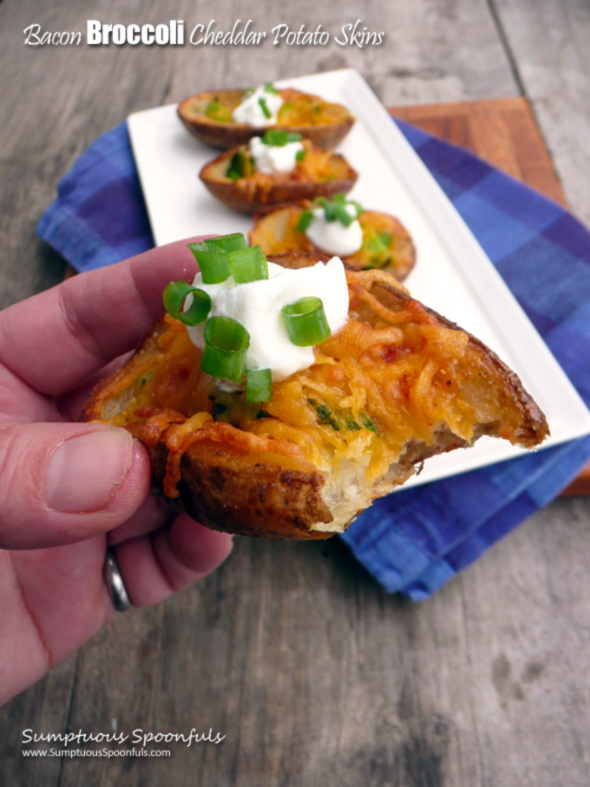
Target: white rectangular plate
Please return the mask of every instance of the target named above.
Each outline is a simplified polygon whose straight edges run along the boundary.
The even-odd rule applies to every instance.
[[[279,81],[278,86],[293,86],[347,106],[357,119],[354,128],[338,148],[361,175],[350,195],[368,209],[380,210],[398,216],[413,236],[417,248],[418,264],[405,282],[414,296],[486,342],[520,377],[548,418],[552,436],[543,444],[543,449],[590,433],[590,412],[447,197],[357,71],[348,69]],[[233,212],[214,199],[198,179],[200,168],[217,153],[189,135],[177,117],[175,104],[132,114],[127,121],[156,245],[202,234],[247,233],[253,224],[250,219]],[[483,437],[474,447],[429,459],[422,473],[404,486],[421,484],[522,455],[525,451],[512,447],[505,441]]]

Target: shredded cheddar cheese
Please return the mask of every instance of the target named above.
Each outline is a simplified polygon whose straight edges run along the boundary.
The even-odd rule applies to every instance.
[[[411,439],[434,443],[437,425],[444,421],[460,439],[471,440],[474,424],[482,414],[461,398],[456,371],[469,346],[469,336],[462,331],[441,325],[420,303],[406,297],[400,310],[389,309],[374,293],[375,286],[393,287],[390,275],[379,271],[347,274],[351,303],[350,317],[343,328],[315,349],[315,364],[272,385],[272,401],[262,404],[246,404],[244,393],[223,391],[199,369],[200,351],[191,343],[183,324],[167,317],[166,328],[157,339],[158,354],[149,354],[129,373],[117,380],[109,395],[118,395],[125,406],[110,421],[119,424],[144,422],[147,442],[154,446],[164,436],[168,452],[164,492],[170,497],[176,497],[182,456],[197,441],[221,442],[239,451],[304,457],[321,471],[335,471],[342,460],[351,460],[363,466],[368,483],[373,483],[395,463]],[[494,418],[493,411],[483,415]]]

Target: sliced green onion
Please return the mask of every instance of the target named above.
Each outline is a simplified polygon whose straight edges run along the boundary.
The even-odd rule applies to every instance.
[[[303,210],[297,225],[297,230],[300,232],[305,233],[312,221],[314,217],[312,212],[308,210]]]
[[[247,248],[247,243],[243,233],[233,233],[231,234],[216,237],[205,240],[205,244],[208,249],[213,251],[222,250],[227,252]]]
[[[206,322],[204,334],[205,346],[201,362],[201,370],[215,379],[226,379],[236,382],[240,382],[246,370],[246,356],[250,341],[249,333],[240,323],[228,317],[214,316]]]
[[[211,251],[205,244],[193,243],[187,245],[193,253],[200,267],[203,283],[210,284],[220,283],[226,280],[230,276],[230,271],[227,252],[221,249],[218,251]]]
[[[207,317],[211,308],[211,299],[209,295],[202,290],[195,288],[186,282],[179,281],[169,283],[165,289],[163,295],[163,301],[165,309],[173,318],[181,321],[187,325],[192,326],[196,325],[204,321]],[[181,310],[187,296],[192,293],[193,298],[190,308],[185,311]]]
[[[346,195],[342,193],[338,193],[333,196],[332,201],[324,197],[319,197],[314,199],[314,204],[323,208],[325,219],[328,223],[338,221],[346,227],[350,226],[356,219],[364,211],[358,202],[350,201],[346,201]],[[351,204],[354,208],[356,215],[352,216],[348,209]]]
[[[344,227],[349,227],[356,219],[356,215],[354,216],[350,214],[345,205],[340,205],[340,204],[335,207],[334,211],[334,215],[335,219],[339,221]]]
[[[225,176],[234,182],[241,179],[249,176],[255,169],[254,163],[252,158],[246,151],[242,150],[237,152],[231,157],[229,165],[226,171]]]
[[[205,115],[208,117],[214,118],[215,115],[219,110],[221,106],[219,101],[216,99],[212,99],[208,104],[205,111]]]
[[[328,222],[332,222],[336,220],[335,211],[336,207],[335,203],[331,202],[325,198],[322,205],[324,212],[325,220]]]
[[[236,284],[241,284],[269,278],[268,269],[268,265],[266,257],[262,252],[261,248],[258,244],[257,246],[231,251],[228,254],[230,269]]]
[[[210,284],[220,283],[226,280],[231,274],[228,257],[229,251],[247,248],[246,240],[241,233],[234,233],[229,235],[208,239],[201,243],[191,243],[187,246],[192,252],[200,266],[203,283]]]
[[[264,91],[270,93],[277,95],[279,95],[280,94],[278,90],[276,89],[272,83],[266,83],[264,87]]]
[[[301,162],[303,162],[306,156],[307,152],[303,147],[301,150],[297,151],[297,152],[295,156],[296,161]]]
[[[262,143],[271,146],[281,147],[293,142],[301,141],[301,134],[294,132],[288,132],[282,129],[268,129],[262,139]]]
[[[369,250],[378,254],[386,254],[390,249],[393,239],[389,233],[381,233],[377,235],[370,237],[367,242],[366,245]]]
[[[290,341],[297,346],[311,346],[319,344],[326,340],[331,333],[325,313],[322,300],[314,296],[302,298],[295,302],[282,308],[281,313],[285,322]]]
[[[237,151],[231,158],[229,166],[226,172],[226,177],[235,182],[243,177],[243,162],[241,153]]]
[[[272,378],[270,369],[252,369],[247,371],[246,403],[266,402],[271,400],[271,390]]]
[[[268,119],[272,118],[272,114],[267,105],[266,99],[262,98],[258,98],[258,102],[266,118]]]

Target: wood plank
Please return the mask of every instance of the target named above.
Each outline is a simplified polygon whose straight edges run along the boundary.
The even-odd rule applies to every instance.
[[[390,108],[394,115],[452,143],[467,148],[485,160],[516,178],[521,180],[561,204],[566,205],[566,199],[534,117],[526,100],[521,97],[510,98]]]
[[[557,171],[564,185],[565,194],[572,209],[586,224],[590,226],[590,203],[588,199],[588,173],[590,169],[590,150],[588,144],[588,128],[590,124],[590,88],[588,78],[590,71],[590,50],[587,44],[590,37],[590,4],[585,0],[566,0],[539,3],[532,0],[492,0],[497,25],[511,53],[516,77],[523,86],[525,96],[529,101]]]

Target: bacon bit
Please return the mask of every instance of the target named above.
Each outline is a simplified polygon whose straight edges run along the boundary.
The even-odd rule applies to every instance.
[[[412,353],[412,348],[405,346],[384,346],[382,349],[382,358],[387,364],[398,360],[403,357],[406,357]]]
[[[399,382],[399,388],[400,392],[405,399],[409,401],[410,393],[410,386],[407,375],[403,375]]]
[[[199,413],[181,425],[171,427],[166,437],[166,445],[169,451],[163,487],[164,494],[171,499],[180,497],[177,486],[181,478],[181,472],[180,468],[182,457],[191,445],[206,440],[228,444],[233,447],[241,449],[249,453],[265,452],[290,457],[304,456],[303,450],[298,446],[290,442],[266,438],[240,430],[225,422],[213,422],[210,415],[205,413]],[[197,420],[199,416],[207,416],[209,420],[201,419],[201,425],[197,427]]]

